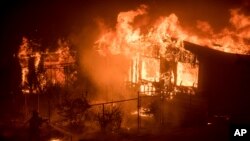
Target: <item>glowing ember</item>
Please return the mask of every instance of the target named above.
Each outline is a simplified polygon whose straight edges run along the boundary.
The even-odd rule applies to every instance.
[[[151,114],[146,114],[148,110],[149,112],[149,109],[142,107],[139,109],[140,117],[145,117],[150,118],[154,116]],[[138,115],[138,111],[135,111],[130,114],[134,115]]]

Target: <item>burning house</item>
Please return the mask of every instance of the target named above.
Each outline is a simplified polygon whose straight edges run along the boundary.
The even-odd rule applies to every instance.
[[[147,26],[146,30],[139,26],[133,26],[138,24],[135,19],[147,13],[147,6],[141,5],[138,9],[125,12],[120,12],[117,17],[117,23],[115,28],[105,29],[95,44],[95,48],[101,56],[105,56],[120,55],[126,57],[129,61],[127,71],[123,72],[128,76],[125,80],[142,93],[151,96],[162,94],[171,99],[178,93],[184,93],[184,96],[176,96],[177,100],[182,97],[184,102],[179,103],[184,107],[188,107],[193,104],[181,104],[184,103],[191,103],[188,95],[195,94],[194,103],[194,112],[201,112],[196,116],[204,118],[208,109],[209,115],[230,115],[245,114],[240,109],[247,106],[247,92],[247,86],[248,56],[242,54],[248,54],[248,45],[244,36],[248,37],[244,30],[249,24],[243,21],[248,21],[249,17],[239,16],[240,10],[231,10],[230,24],[240,31],[236,32],[226,28],[220,33],[214,33],[209,24],[203,21],[199,21],[197,27],[208,35],[207,37],[199,37],[183,29],[179,24],[178,17],[174,14],[159,19],[152,26]],[[235,23],[242,23],[241,28]],[[222,100],[226,103],[221,104]]]
[[[49,51],[44,52],[35,50],[36,48],[35,43],[25,37],[23,37],[22,43],[19,50],[17,57],[19,58],[19,62],[21,67],[22,77],[22,81],[21,85],[22,91],[25,94],[30,94],[28,93],[34,94],[39,93],[45,88],[48,83],[55,84],[62,84],[66,83],[66,80],[68,76],[67,71],[67,69],[75,63],[75,60],[69,49],[66,42],[63,43],[60,39],[58,42],[59,47],[56,51],[52,52],[47,52]],[[70,77],[74,77],[74,76],[76,72],[73,72]]]
[[[181,38],[175,39],[171,37],[177,34],[184,34],[179,28],[177,15],[172,14],[168,17],[160,19],[156,24],[149,28],[148,33],[141,33],[141,28],[135,29],[132,25],[136,17],[146,14],[146,6],[141,4],[141,7],[134,11],[122,12],[117,16],[117,24],[115,30],[106,30],[107,32],[101,35],[95,46],[100,55],[107,56],[118,55],[123,56],[129,60],[126,74],[128,77],[124,80],[137,86],[139,91],[145,94],[151,95],[157,91],[157,84],[163,85],[162,89],[172,86],[186,86],[197,87],[198,71],[197,61],[194,55],[188,51],[184,49],[184,45]]]
[[[243,77],[248,69],[247,63],[248,57],[243,55],[225,54],[215,50],[227,52],[243,54],[247,54],[247,45],[241,37],[246,34],[242,29],[235,38],[234,32],[228,29],[223,30],[223,32],[218,34],[214,33],[207,22],[201,21],[197,21],[197,28],[203,32],[206,32],[210,37],[200,37],[186,30],[181,26],[177,16],[173,13],[168,16],[158,18],[155,22],[149,21],[144,23],[140,21],[147,16],[148,8],[146,5],[140,5],[137,9],[124,12],[120,12],[117,16],[117,22],[114,28],[104,26],[105,22],[100,24],[101,33],[95,42],[93,49],[97,57],[89,55],[88,51],[83,53],[83,59],[79,61],[84,68],[84,72],[99,89],[98,96],[107,94],[111,96],[103,96],[96,101],[108,101],[120,99],[134,98],[138,91],[141,95],[152,96],[163,96],[168,100],[172,100],[179,93],[184,94],[184,103],[190,103],[190,95],[204,96],[208,103],[208,108],[209,114],[237,114],[237,110],[248,102],[241,102],[240,97],[244,97],[247,90],[247,77]],[[18,56],[21,67],[22,77],[21,87],[24,94],[35,94],[40,92],[49,84],[56,84],[65,85],[69,82],[67,79],[75,80],[76,71],[69,73],[68,70],[76,62],[66,42],[58,41],[59,48],[53,52],[43,51],[39,50],[37,46],[26,38],[23,38],[23,42],[20,47]],[[231,10],[231,16],[230,23],[237,28],[238,21],[243,21],[248,17],[240,16],[239,10]],[[239,29],[244,28],[248,25],[243,23]],[[221,100],[225,101],[224,105],[219,104]],[[192,46],[188,41],[197,44]],[[128,88],[133,91],[122,91]],[[232,106],[238,103],[242,106]],[[237,44],[241,44],[241,48],[237,47]],[[207,47],[198,47],[198,45],[203,46]],[[234,95],[239,92],[238,96]],[[229,75],[237,73],[237,75]]]
[[[138,104],[141,109],[136,111],[140,113],[140,114],[154,112],[156,112],[144,105],[153,106],[154,101],[159,101],[155,103],[160,110],[155,110],[162,114],[154,116],[159,117],[160,124],[163,124],[167,120],[173,120],[179,123],[184,121],[187,116],[188,107],[190,107],[190,97],[195,94],[198,80],[198,61],[195,55],[184,48],[183,38],[189,38],[183,30],[180,27],[177,16],[173,13],[167,17],[161,18],[154,24],[148,27],[145,33],[142,32],[140,27],[136,28],[133,25],[136,18],[145,15],[147,7],[145,5],[141,5],[138,9],[120,13],[117,17],[117,23],[115,29],[105,29],[105,31],[95,43],[95,48],[99,55],[105,58],[113,58],[110,56],[117,56],[111,60],[110,59],[108,66],[106,62],[104,67],[115,68],[121,68],[122,71],[118,72],[113,70],[109,70],[114,72],[107,79],[112,79],[114,84],[113,87],[117,87],[118,86],[115,79],[117,77],[123,76],[120,82],[128,84],[128,89],[132,89],[132,91],[128,91],[123,98],[135,98],[139,92],[138,98],[146,96],[151,97],[151,101]],[[122,92],[115,93],[113,88],[110,91],[111,98],[105,100],[109,101],[114,100]],[[180,100],[174,104],[165,104],[169,101],[173,100],[177,94],[181,93]],[[166,114],[171,115],[169,119],[165,119]],[[103,77],[98,76],[97,82]],[[114,63],[112,62],[120,62],[121,64]],[[122,58],[126,58],[125,63]],[[101,72],[106,72],[103,68]],[[165,110],[167,106],[169,110]],[[177,36],[179,38],[172,38]],[[108,75],[110,72],[104,74]]]
[[[36,110],[42,118],[48,119],[47,126],[41,126],[41,140],[90,140],[151,140],[176,140],[180,139],[193,140],[199,133],[200,139],[217,140],[209,138],[211,131],[215,129],[214,138],[218,136],[220,128],[227,129],[229,123],[250,123],[250,113],[247,109],[250,105],[249,75],[250,69],[250,31],[249,0],[231,0],[175,1],[153,0],[122,1],[112,0],[104,1],[92,0],[71,2],[67,1],[7,2],[3,2],[1,12],[3,37],[1,41],[1,84],[1,104],[0,137],[16,138],[12,140],[26,140],[28,136],[25,129],[29,128],[28,124],[24,125]],[[100,131],[106,132],[99,137]],[[193,139],[186,138],[193,135]],[[13,131],[10,136],[9,129]],[[103,138],[107,135],[112,137]]]
[[[36,110],[45,115],[48,115],[50,106],[50,102],[48,102],[46,94],[52,86],[66,86],[75,81],[77,72],[75,68],[75,59],[73,53],[70,51],[67,43],[60,40],[58,40],[58,48],[54,51],[42,51],[37,48],[40,45],[25,37],[23,37],[22,42],[20,46],[18,54],[16,56],[18,57],[21,68],[22,79],[21,80],[20,88],[24,98],[23,107],[23,112],[25,116],[28,116],[29,111]],[[60,101],[62,98],[62,92],[59,96]],[[57,95],[54,92],[53,95]]]

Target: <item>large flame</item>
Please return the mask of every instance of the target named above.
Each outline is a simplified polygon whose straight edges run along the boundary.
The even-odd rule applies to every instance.
[[[200,38],[195,43],[207,46],[224,52],[240,54],[249,54],[250,46],[249,40],[250,38],[250,16],[247,16],[242,13],[241,9],[231,9],[230,12],[231,18],[230,16],[229,22],[230,26],[228,27],[223,28],[220,32],[215,33],[213,29],[209,23],[205,21],[198,21],[197,24],[197,28],[207,34],[207,38]]]
[[[40,62],[41,54],[37,52],[33,51],[33,49],[30,45],[29,40],[25,37],[23,37],[22,41],[22,45],[21,43],[18,55],[19,60],[22,70],[21,69],[22,75],[22,80],[21,85],[23,89],[21,90],[25,93],[29,93],[30,92],[30,88],[28,88],[28,81],[29,67],[28,69],[29,64],[29,60],[30,58],[34,58],[34,64],[36,73],[38,70],[38,66]],[[37,89],[34,89],[33,92],[36,93]]]
[[[157,82],[161,79],[160,68],[160,62],[162,59],[167,61],[173,66],[177,66],[177,76],[175,76],[173,71],[168,73],[172,84],[175,81],[175,85],[192,86],[197,88],[198,74],[198,69],[197,62],[192,54],[184,49],[184,41],[186,41],[205,46],[218,50],[231,53],[244,54],[249,53],[250,45],[249,41],[250,35],[250,17],[241,13],[240,9],[230,10],[231,16],[230,21],[231,27],[224,28],[221,32],[215,33],[211,25],[206,21],[197,21],[197,25],[196,28],[201,32],[205,33],[206,36],[200,36],[185,29],[181,26],[177,16],[173,13],[168,16],[159,18],[152,25],[148,25],[147,29],[142,33],[142,27],[138,26],[135,26],[135,19],[138,17],[147,15],[147,6],[141,5],[138,9],[125,12],[120,12],[117,17],[117,23],[115,29],[105,29],[104,32],[96,42],[95,47],[101,55],[105,56],[121,54],[131,59],[131,66],[128,71],[129,77],[129,82],[138,83],[144,80],[149,81],[148,85],[143,84],[140,86],[140,90],[148,89],[153,90],[151,87],[152,82]]]
[[[103,33],[97,42],[96,40],[96,48],[100,54],[105,56],[114,55],[120,54],[125,56],[131,60],[131,66],[128,71],[129,77],[129,81],[133,83],[140,83],[143,81],[147,81],[148,83],[141,84],[140,91],[147,91],[146,94],[151,94],[156,89],[152,86],[152,82],[159,82],[161,78],[160,70],[161,68],[160,63],[161,59],[163,59],[171,62],[175,62],[179,61],[182,56],[186,61],[185,54],[190,54],[184,51],[183,44],[183,39],[194,39],[184,31],[179,24],[178,18],[174,13],[167,17],[162,17],[156,21],[154,25],[149,28],[146,33],[141,33],[141,28],[139,27],[135,28],[133,25],[136,17],[146,15],[147,6],[142,5],[136,10],[125,12],[121,12],[117,17],[117,24],[115,30],[108,29],[104,34]],[[196,82],[186,82],[182,84],[188,85],[192,84]],[[191,81],[194,79],[189,79],[185,81]],[[180,70],[178,73],[182,73]],[[177,39],[173,39],[173,37]]]

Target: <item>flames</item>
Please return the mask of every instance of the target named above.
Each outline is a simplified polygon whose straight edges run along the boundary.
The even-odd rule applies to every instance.
[[[45,51],[46,52],[39,51],[35,51],[34,49],[35,47],[33,42],[27,38],[23,36],[22,43],[19,49],[18,56],[21,68],[22,76],[22,80],[21,85],[22,91],[24,94],[33,93],[37,93],[42,90],[48,85],[46,84],[64,84],[66,80],[65,81],[66,75],[65,68],[71,64],[75,62],[74,56],[71,55],[67,42],[64,42],[60,40],[58,40],[58,46],[59,46],[57,50],[53,52]],[[77,72],[75,72],[70,75],[70,77],[74,77],[76,73]],[[34,69],[31,69],[33,65]],[[30,61],[33,60],[35,61]]]
[[[29,93],[31,88],[29,88],[28,83],[29,83],[28,80],[29,71],[30,60],[34,60],[32,62],[35,68],[34,72],[35,70],[37,73],[41,57],[41,54],[35,51],[33,51],[33,49],[30,45],[30,44],[29,40],[25,37],[23,37],[22,42],[22,43],[19,50],[18,56],[21,68],[23,69],[21,70],[22,76],[22,80],[21,84],[23,93]],[[37,89],[33,89],[33,92],[36,93],[37,91]]]
[[[178,70],[177,75],[178,73],[177,80],[177,85],[186,86],[192,86],[197,87],[198,79],[198,70],[195,68],[198,66],[193,67],[192,64],[188,63],[184,63],[178,62],[177,65]]]
[[[207,38],[200,38],[195,43],[207,46],[224,52],[240,54],[249,54],[250,45],[249,41],[250,35],[250,16],[247,16],[242,13],[241,9],[231,9],[230,12],[230,16],[229,22],[230,26],[228,27],[223,28],[221,31],[216,33],[208,22],[204,21],[198,21],[197,24],[197,28],[201,30],[203,32],[207,34]]]
[[[130,68],[128,70],[129,82],[136,83],[140,83],[140,91],[153,91],[156,89],[152,85],[153,82],[158,82],[164,79],[166,84],[168,78],[168,82],[176,85],[197,87],[198,75],[198,63],[194,55],[184,49],[184,41],[190,42],[225,52],[241,54],[248,54],[250,45],[249,41],[250,35],[250,17],[246,16],[238,9],[230,10],[231,17],[229,23],[232,25],[223,29],[219,32],[215,32],[210,24],[206,21],[197,21],[196,29],[206,35],[194,34],[196,33],[184,29],[180,24],[178,17],[173,13],[168,16],[159,18],[152,24],[147,24],[146,32],[143,26],[139,27],[135,20],[135,19],[143,16],[147,16],[147,6],[141,5],[138,9],[125,12],[120,12],[117,17],[117,23],[115,29],[109,28],[101,29],[104,31],[96,42],[95,45],[96,50],[103,56],[117,55],[121,55],[125,56],[131,60]],[[168,62],[162,66],[170,65],[170,69],[164,72],[161,72],[162,67],[160,61],[164,61]],[[149,83],[141,83],[146,81]]]
[[[67,65],[68,66],[76,62],[74,56],[71,55],[69,47],[67,43],[60,40],[58,40],[58,46],[59,46],[57,50],[53,52],[48,52],[48,51],[43,55],[45,56],[44,60],[44,66],[46,69],[45,73],[52,83],[54,84],[58,83],[59,84],[64,84],[66,80],[65,80],[67,76],[66,75],[65,69],[67,69]],[[73,74],[76,73],[75,71]],[[73,75],[72,77],[74,77]]]
[[[198,20],[194,31],[183,28],[180,23],[179,18],[173,13],[167,16],[160,17],[153,22],[140,20],[140,18],[148,16],[148,6],[142,5],[137,9],[125,12],[120,12],[117,17],[117,22],[115,28],[110,28],[103,26],[101,28],[101,35],[95,43],[94,47],[100,55],[113,58],[109,56],[121,56],[130,61],[125,65],[129,66],[126,71],[127,76],[124,80],[139,85],[138,89],[142,92],[149,91],[145,94],[153,95],[152,91],[156,91],[155,83],[164,82],[164,86],[168,85],[185,86],[197,87],[198,75],[198,63],[194,55],[184,49],[184,41],[190,42],[218,50],[225,52],[241,54],[250,54],[250,17],[243,14],[241,9],[233,9],[229,11],[231,16],[229,20],[229,26],[224,28],[220,31],[215,32],[210,23],[206,21]],[[24,37],[18,55],[22,69],[22,83],[23,91],[29,92],[31,88],[27,87],[29,71],[28,67],[30,58],[33,58],[35,71],[37,74],[37,78],[41,88],[40,89],[44,88],[47,83],[60,84],[64,84],[66,80],[65,67],[75,62],[74,56],[72,56],[67,43],[60,40],[58,42],[58,50],[51,52],[47,51],[43,52],[36,49],[36,51],[28,39]],[[45,70],[39,73],[39,66],[43,66]],[[116,69],[120,71],[125,69]],[[113,62],[120,62],[118,60]]]
[[[104,56],[115,55],[121,55],[125,56],[131,60],[130,66],[128,70],[128,81],[134,83],[140,83],[140,91],[150,95],[155,91],[155,87],[151,84],[154,82],[158,82],[164,78],[161,75],[161,64],[160,66],[162,60],[173,64],[179,61],[183,61],[187,60],[193,55],[182,48],[184,47],[183,40],[188,38],[192,39],[181,27],[179,23],[178,18],[175,14],[172,14],[167,17],[162,17],[156,21],[154,25],[149,28],[146,33],[142,33],[142,29],[139,27],[135,28],[133,25],[135,20],[138,16],[146,15],[147,11],[147,7],[143,5],[136,10],[125,12],[121,12],[117,17],[117,24],[115,30],[107,29],[96,42],[96,46],[95,47],[100,54]],[[183,71],[178,71],[179,77],[174,78],[173,71],[171,68],[168,68],[169,73],[165,73],[170,78],[171,76],[171,83],[178,81],[183,81],[181,84],[195,86],[192,84],[196,83],[196,79],[191,79],[197,77],[197,73],[192,73],[188,75],[184,75]],[[180,76],[186,77],[188,79],[181,79]],[[187,69],[183,68],[185,65],[184,64],[181,69]],[[197,67],[196,68],[196,72],[198,72]],[[182,73],[183,75],[179,74]]]

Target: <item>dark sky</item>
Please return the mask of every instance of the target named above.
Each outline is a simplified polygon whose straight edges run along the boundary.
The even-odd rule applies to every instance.
[[[1,0],[0,5],[1,20],[0,59],[0,77],[5,81],[9,82],[10,75],[14,75],[15,73],[11,73],[14,67],[10,60],[13,60],[13,55],[17,50],[23,36],[26,36],[31,39],[40,41],[44,48],[55,45],[58,38],[66,38],[73,32],[81,31],[82,28],[86,27],[95,28],[95,19],[102,18],[110,24],[115,24],[117,14],[121,11],[126,11],[137,8],[141,4],[145,4],[149,6],[149,13],[157,15],[167,16],[171,13],[176,13],[182,23],[188,25],[195,24],[195,20],[208,20],[211,24],[217,28],[220,28],[224,26],[228,23],[229,14],[228,10],[232,8],[243,7],[246,13],[250,14],[247,10],[250,9],[248,0],[144,0],[121,0],[123,1],[115,0],[67,0],[39,0],[35,1]],[[1,88],[5,88],[8,83],[0,84]]]

